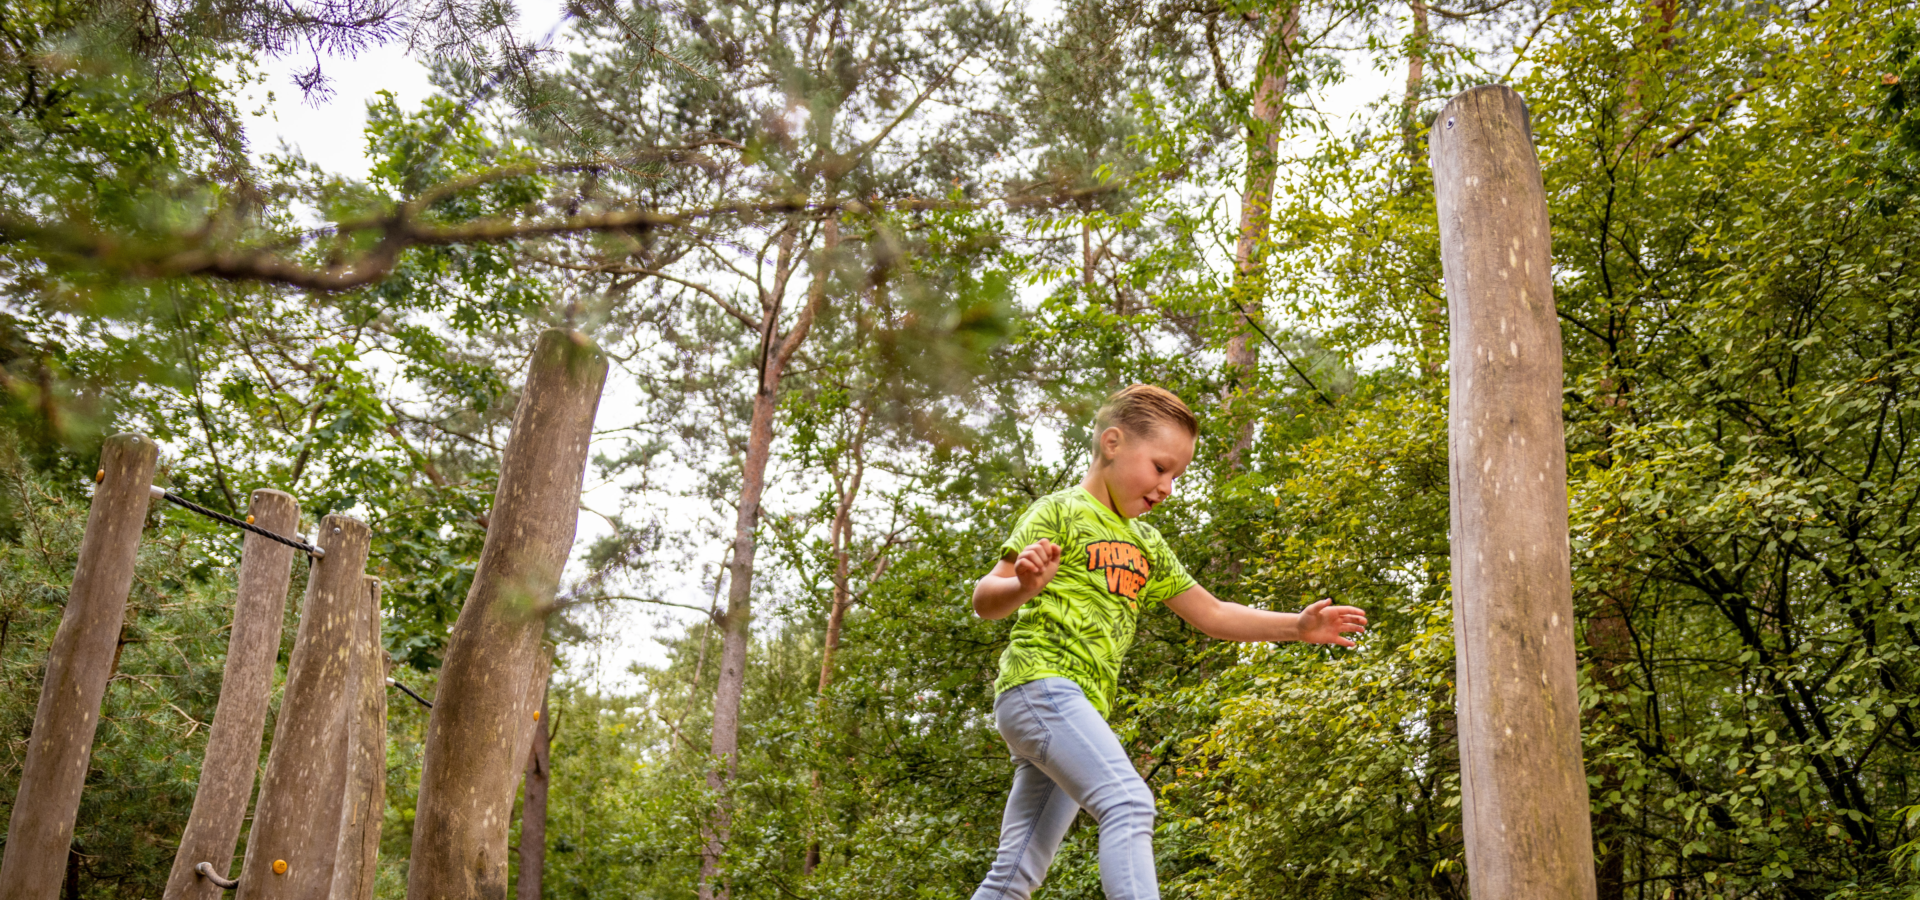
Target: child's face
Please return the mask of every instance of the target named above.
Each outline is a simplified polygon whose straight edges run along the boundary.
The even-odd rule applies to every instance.
[[[1100,444],[1107,462],[1096,465],[1095,476],[1103,481],[1116,512],[1129,519],[1145,514],[1171,495],[1174,480],[1184,473],[1194,454],[1196,441],[1179,427],[1162,425],[1147,435],[1130,434],[1118,427],[1109,428],[1100,435]]]

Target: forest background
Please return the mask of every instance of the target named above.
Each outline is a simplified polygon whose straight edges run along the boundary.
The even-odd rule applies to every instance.
[[[0,743],[0,800],[11,799],[102,436],[134,429],[163,442],[162,481],[193,501],[233,511],[259,486],[294,492],[308,518],[344,511],[369,521],[396,678],[429,690],[483,539],[494,474],[531,336],[556,323],[585,331],[615,359],[589,476],[627,496],[576,558],[548,637],[564,662],[646,607],[687,607],[696,618],[617,691],[562,664],[551,686],[545,897],[964,897],[989,864],[1010,766],[990,722],[991,683],[1007,626],[970,617],[967,591],[1024,503],[1075,480],[1098,399],[1132,380],[1175,388],[1204,422],[1196,465],[1154,520],[1195,575],[1224,597],[1284,610],[1327,594],[1369,609],[1375,626],[1358,650],[1218,644],[1149,609],[1124,673],[1112,723],[1160,800],[1156,847],[1166,893],[1187,898],[1465,898],[1452,711],[1447,539],[1446,322],[1424,135],[1447,96],[1480,82],[1511,82],[1527,99],[1548,190],[1562,334],[1584,730],[1601,898],[1901,898],[1920,897],[1920,475],[1920,15],[1898,1],[1404,4],[1069,0],[1045,11],[950,0],[579,0],[552,47],[518,38],[503,0],[24,1],[0,18]],[[152,513],[69,865],[68,897],[158,897],[190,803],[224,654],[237,536],[158,506]],[[394,43],[433,63],[439,94],[415,109],[384,98],[367,108],[365,180],[246,146],[242,99],[271,60],[332,55]],[[402,895],[425,716],[395,695],[379,891]],[[1358,130],[1336,129],[1309,101],[1360,58],[1395,80]],[[1044,897],[1099,897],[1092,825],[1082,818],[1055,863]],[[327,90],[320,63],[298,88]]]

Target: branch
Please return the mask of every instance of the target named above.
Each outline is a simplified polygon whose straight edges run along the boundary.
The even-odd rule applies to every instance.
[[[1460,20],[1497,11],[1511,5],[1516,0],[1498,0],[1476,7],[1459,10],[1452,10],[1437,6],[1428,5],[1429,12],[1450,19]]]
[[[553,267],[575,271],[615,275],[625,275],[655,278],[691,289],[705,296],[730,316],[750,328],[760,328],[760,323],[748,317],[741,309],[707,286],[657,270],[614,263],[583,264],[541,257],[539,262]]]
[[[643,597],[601,594],[550,603],[541,610],[542,614],[550,614],[574,606],[605,601],[628,601],[693,610],[710,615],[715,614],[707,607]]]
[[[20,216],[0,215],[0,243],[21,243],[89,269],[138,278],[205,276],[229,281],[266,283],[325,292],[345,291],[377,283],[389,274],[403,251],[412,247],[498,243],[531,238],[607,232],[635,232],[694,227],[698,222],[729,217],[750,218],[801,213],[820,218],[837,213],[878,216],[890,212],[945,212],[982,210],[998,204],[1009,210],[1073,206],[1085,197],[1116,190],[1104,184],[1091,188],[963,201],[911,198],[896,201],[850,200],[819,204],[796,198],[722,205],[671,213],[649,208],[630,208],[532,221],[510,216],[486,217],[453,224],[424,223],[404,208],[386,217],[343,223],[334,232],[341,237],[366,232],[380,235],[374,248],[351,258],[313,266],[267,248],[170,250],[161,244],[64,224],[45,224]]]
[[[1688,124],[1666,140],[1652,154],[1652,158],[1661,158],[1682,146],[1707,127],[1716,123],[1718,119],[1761,86],[1759,81],[1730,94],[1705,116]]]

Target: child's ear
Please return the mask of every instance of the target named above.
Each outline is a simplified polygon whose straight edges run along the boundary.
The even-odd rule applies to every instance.
[[[1110,464],[1124,440],[1124,431],[1117,426],[1110,426],[1099,434],[1096,440],[1096,452],[1099,462],[1104,465]]]

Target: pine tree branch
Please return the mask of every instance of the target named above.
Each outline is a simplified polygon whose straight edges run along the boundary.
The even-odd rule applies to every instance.
[[[971,201],[912,198],[900,201],[850,200],[822,204],[793,199],[723,205],[668,213],[652,208],[632,208],[531,220],[515,216],[484,217],[448,225],[420,220],[418,211],[403,207],[390,216],[346,222],[333,229],[334,236],[378,235],[372,250],[314,266],[274,246],[174,249],[165,242],[146,241],[65,223],[44,223],[19,215],[0,214],[0,243],[21,244],[55,259],[94,271],[134,278],[204,276],[227,281],[265,283],[326,292],[346,291],[384,280],[407,248],[482,244],[591,233],[694,229],[702,222],[721,219],[751,219],[799,213],[818,218],[838,213],[860,216],[896,213],[974,211],[1000,204],[1009,210],[1073,206],[1082,198],[1115,190],[1111,185],[1039,195],[1015,195]]]

